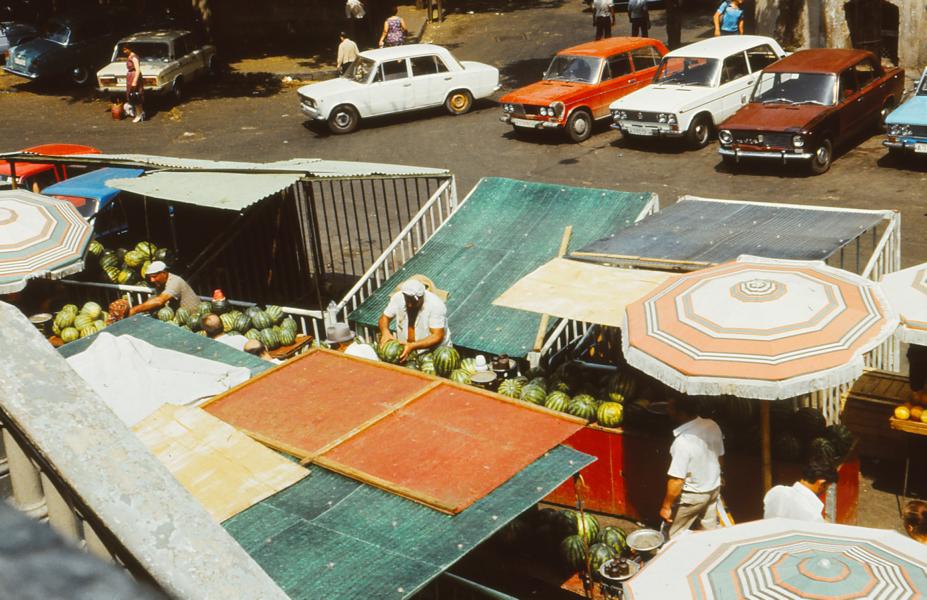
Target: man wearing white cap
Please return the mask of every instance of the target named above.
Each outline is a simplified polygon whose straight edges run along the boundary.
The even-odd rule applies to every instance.
[[[145,274],[145,278],[149,285],[154,287],[158,294],[145,302],[129,309],[129,316],[144,312],[154,312],[169,304],[189,310],[196,308],[199,303],[199,298],[187,282],[177,275],[168,272],[166,264],[162,261],[154,261],[149,266]]]
[[[392,296],[378,322],[381,335],[381,342],[391,339],[396,339],[405,345],[399,361],[404,361],[410,353],[416,350],[433,348],[442,345],[450,345],[450,337],[447,327],[446,306],[438,296],[427,290],[424,284],[416,279],[409,279],[402,284],[399,291]],[[390,331],[390,322],[396,320],[396,335]]]

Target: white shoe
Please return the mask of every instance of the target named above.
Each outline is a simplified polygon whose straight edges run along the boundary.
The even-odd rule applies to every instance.
[[[143,121],[145,116],[144,113],[141,113],[133,119],[132,123],[138,123]]]

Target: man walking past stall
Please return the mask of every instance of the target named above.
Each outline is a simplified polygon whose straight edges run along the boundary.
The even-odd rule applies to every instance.
[[[341,75],[346,72],[357,58],[359,53],[357,44],[349,38],[345,32],[340,32],[340,42],[337,53],[337,66]]]
[[[673,432],[675,439],[670,449],[672,459],[668,472],[667,488],[659,516],[669,525],[669,538],[698,525],[703,529],[715,529],[718,524],[717,504],[721,485],[721,458],[724,454],[723,438],[720,428],[713,420],[699,417],[696,400],[686,395],[670,399],[669,415],[678,426]]]
[[[595,29],[595,39],[598,40],[611,37],[611,30],[615,23],[615,15],[611,0],[593,0],[593,21]]]

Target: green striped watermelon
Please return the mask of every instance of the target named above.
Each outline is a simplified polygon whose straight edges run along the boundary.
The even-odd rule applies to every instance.
[[[269,351],[277,348],[280,346],[280,341],[273,329],[268,327],[260,330],[260,340]]]
[[[586,564],[586,544],[581,536],[574,534],[564,538],[560,544],[559,549],[560,554],[563,560],[572,571],[578,571],[585,570]]]
[[[254,328],[247,330],[243,335],[250,340],[256,340],[261,341],[260,331]]]
[[[520,400],[540,405],[544,405],[547,397],[546,390],[542,387],[533,383],[524,386],[521,392]]]
[[[96,257],[100,257],[104,251],[104,248],[100,242],[96,240],[92,240],[88,246],[88,253]]]
[[[86,302],[81,308],[79,312],[91,316],[95,320],[99,318],[102,314],[102,307],[98,303],[94,302]]]
[[[248,331],[251,327],[251,321],[250,317],[243,313],[239,313],[233,317],[233,329],[240,331]]]
[[[637,386],[637,381],[632,373],[625,371],[620,371],[615,375],[610,377],[606,385],[608,395],[611,400],[617,402],[621,402],[628,398],[633,398],[636,392]]]
[[[298,324],[294,318],[290,316],[286,316],[280,323],[280,327],[288,330],[293,332],[294,334],[298,332]]]
[[[227,333],[233,329],[235,324],[234,320],[234,316],[227,312],[220,315],[220,320],[222,324],[224,333]]]
[[[378,354],[381,360],[388,363],[397,364],[402,354],[404,347],[402,343],[394,339],[391,339],[379,345]]]
[[[460,364],[460,356],[456,349],[450,346],[440,346],[432,352],[436,371],[438,375],[446,377],[454,370],[458,368]]]
[[[594,397],[588,394],[579,394],[573,397],[573,401],[578,401],[586,403],[590,403],[596,405],[599,403]]]
[[[587,395],[578,395],[569,402],[566,409],[567,413],[581,418],[591,422],[596,419],[596,405],[594,400],[590,402],[583,397]]]
[[[546,380],[542,377],[534,377],[529,381],[529,385],[534,385],[543,388],[546,394],[547,391],[547,384]]]
[[[522,389],[521,383],[513,379],[504,379],[499,385],[497,390],[499,394],[512,398],[520,398]]]
[[[96,333],[97,331],[95,327],[91,324],[79,330],[80,339],[81,338],[87,337]]]
[[[164,306],[157,312],[156,316],[158,320],[163,321],[170,321],[174,319],[175,315],[174,311],[168,306]]]
[[[273,326],[273,320],[266,312],[258,310],[251,315],[251,322],[254,327],[262,330]]]
[[[78,307],[74,304],[66,304],[61,308],[61,312],[68,312],[73,314],[76,315],[79,311]]]
[[[77,314],[76,312],[73,312],[62,310],[57,313],[54,319],[54,325],[60,330],[70,327],[73,323]]]
[[[103,267],[103,271],[110,282],[114,283],[118,283],[118,279],[120,271],[118,267],[114,266],[107,266]]]
[[[139,241],[133,250],[141,254],[146,258],[150,259],[155,257],[158,249],[155,244],[147,241]]]
[[[596,419],[601,426],[611,428],[616,428],[621,425],[623,418],[623,406],[621,403],[608,401],[599,405],[596,411]]]
[[[62,328],[60,336],[63,342],[68,343],[76,340],[80,338],[80,334],[79,330],[73,327],[66,327]]]
[[[597,519],[591,514],[587,512],[583,513],[582,519],[579,512],[570,510],[561,511],[562,513],[574,531],[585,538],[587,542],[592,542],[598,534],[600,527]]]
[[[619,553],[609,546],[603,543],[594,543],[589,548],[589,568],[592,573],[597,573],[602,565],[609,560],[619,557]]]
[[[279,323],[284,317],[284,312],[280,306],[272,305],[268,305],[265,307],[265,311],[274,323]]]
[[[295,343],[296,339],[296,334],[295,330],[287,328],[280,327],[277,333],[279,339],[281,344],[285,346]]]
[[[550,392],[557,391],[565,393],[569,395],[571,391],[569,385],[565,382],[561,380],[552,380],[549,385],[548,388]]]
[[[133,250],[128,252],[124,255],[123,260],[126,266],[134,269],[140,267],[145,260],[146,259],[145,255],[137,251]]]
[[[544,406],[552,410],[563,412],[565,412],[570,402],[568,397],[564,394],[553,395],[553,394],[545,398]]]
[[[114,268],[118,269],[120,265],[120,261],[114,252],[110,251],[106,251],[100,258],[100,267],[105,270],[108,268]]]
[[[82,313],[78,313],[74,319],[73,326],[79,330],[83,329],[92,324],[95,319],[89,315]]]
[[[448,378],[452,381],[463,384],[471,385],[471,374],[466,371],[462,369],[454,369]]]
[[[471,375],[475,374],[477,371],[475,358],[466,358],[460,361],[460,369],[465,371]]]
[[[601,543],[606,545],[615,550],[618,554],[622,554],[627,551],[628,547],[626,540],[626,535],[623,530],[613,526],[606,526],[601,528],[595,539],[597,543]]]

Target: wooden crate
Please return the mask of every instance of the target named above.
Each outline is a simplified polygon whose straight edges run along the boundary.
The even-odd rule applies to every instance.
[[[907,377],[899,374],[876,370],[866,370],[844,397],[841,421],[860,439],[858,448],[860,456],[887,459],[904,459],[907,453],[907,446],[903,433],[890,427],[886,426],[897,405],[911,400],[911,392]]]
[[[889,420],[891,429],[921,435],[927,435],[927,423],[911,420],[903,420],[892,417]]]

